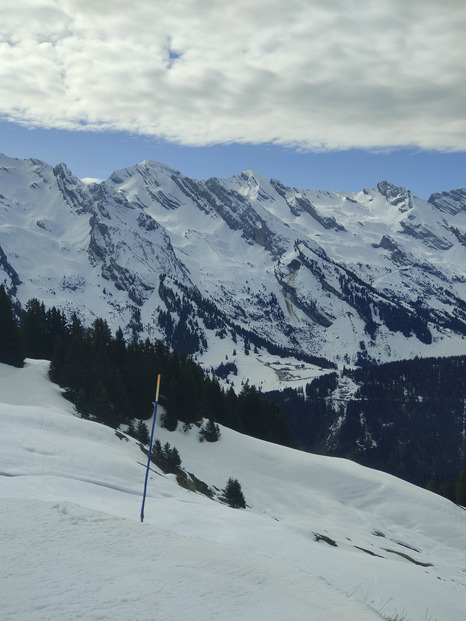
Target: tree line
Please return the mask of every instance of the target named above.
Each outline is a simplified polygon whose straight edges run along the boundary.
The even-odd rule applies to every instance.
[[[232,388],[224,391],[216,378],[208,374],[188,355],[170,348],[164,342],[133,338],[127,342],[120,327],[113,335],[105,319],[97,318],[87,328],[75,313],[68,317],[60,310],[54,307],[47,309],[43,303],[36,299],[29,300],[20,319],[16,319],[10,299],[2,285],[0,289],[0,362],[21,367],[25,357],[50,360],[50,379],[65,389],[67,398],[73,402],[81,416],[91,418],[115,428],[123,424],[134,424],[134,420],[146,420],[151,417],[154,404],[156,376],[162,374],[162,386],[159,401],[164,411],[162,424],[171,431],[180,423],[188,426],[198,423],[203,419],[210,419],[212,423],[219,423],[250,436],[288,446],[294,446],[293,436],[279,406],[267,398],[253,385],[245,384],[240,394],[236,394]],[[216,425],[207,426],[206,439],[212,438],[209,434]]]

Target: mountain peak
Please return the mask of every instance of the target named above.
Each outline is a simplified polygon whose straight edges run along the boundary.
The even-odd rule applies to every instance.
[[[377,188],[380,193],[388,198],[396,197],[401,196],[407,196],[412,193],[404,187],[397,186],[391,183],[386,180],[383,180],[377,184]]]
[[[72,173],[71,172],[68,168],[65,163],[60,163],[54,167],[53,170],[53,174],[57,177],[64,178],[69,177],[73,177]]]
[[[145,159],[135,166],[138,169],[151,170],[161,172],[178,175],[181,174],[178,170],[171,166],[160,162],[148,159]]]

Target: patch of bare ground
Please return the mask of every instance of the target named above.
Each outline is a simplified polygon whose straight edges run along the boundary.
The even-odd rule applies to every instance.
[[[402,552],[391,549],[384,548],[385,551],[391,553],[396,554],[409,561],[416,565],[424,567],[431,567],[434,565],[431,563],[424,563],[420,561],[418,561],[414,559],[408,555]]]
[[[194,474],[187,472],[178,466],[173,466],[161,455],[153,454],[151,456],[151,462],[157,466],[166,474],[174,474],[177,482],[179,486],[189,490],[203,494],[212,499],[213,499],[215,495],[207,484],[201,480],[197,478]],[[148,450],[146,446],[139,442],[139,446],[142,452],[147,456],[148,454]]]
[[[323,541],[329,545],[334,547],[338,547],[337,543],[332,539],[326,535],[322,535],[318,533],[313,533],[315,538],[315,541],[318,542]]]
[[[372,556],[380,558],[386,558],[372,551],[362,547],[355,545],[354,546],[355,548],[360,550]]]

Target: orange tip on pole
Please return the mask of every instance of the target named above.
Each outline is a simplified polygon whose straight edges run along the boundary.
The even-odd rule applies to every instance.
[[[157,382],[156,395],[156,402],[158,402],[159,394],[160,382],[161,378],[161,374],[158,374]]]

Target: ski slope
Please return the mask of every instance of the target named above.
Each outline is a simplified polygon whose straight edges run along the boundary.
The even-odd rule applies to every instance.
[[[75,417],[73,407],[47,378],[48,362],[28,360],[23,370],[0,364],[0,493],[1,501],[0,558],[0,618],[14,621],[62,619],[110,620],[271,621],[370,621],[404,615],[407,621],[463,621],[466,596],[466,511],[440,497],[392,477],[345,460],[312,455],[249,438],[223,427],[219,443],[199,443],[197,430],[168,432],[156,426],[157,438],[178,448],[184,468],[219,491],[231,476],[240,480],[248,507],[237,511],[218,501],[179,487],[173,475],[165,475],[153,464],[149,479],[144,524],[139,523],[146,459],[136,441],[118,437],[113,429]]]

